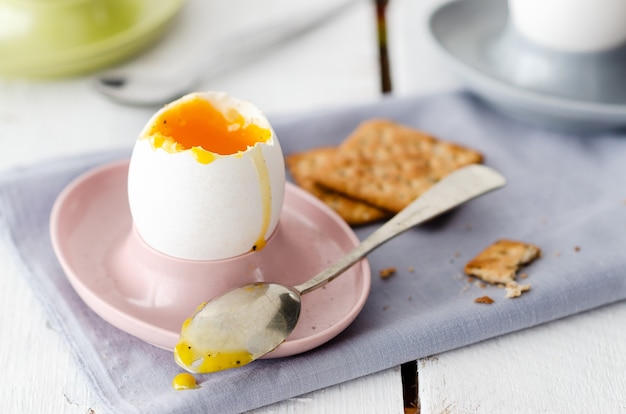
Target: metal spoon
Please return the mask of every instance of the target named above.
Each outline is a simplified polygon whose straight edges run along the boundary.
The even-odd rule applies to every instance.
[[[293,287],[272,283],[261,282],[235,289],[201,306],[183,328],[180,341],[175,350],[175,358],[182,367],[192,372],[205,373],[240,366],[267,354],[283,342],[294,329],[298,321],[301,307],[301,296],[328,283],[380,245],[414,226],[449,210],[467,201],[504,185],[505,178],[493,169],[480,165],[470,165],[448,175],[382,226],[359,245],[333,265],[306,282]],[[178,354],[180,349],[198,351],[198,358],[186,358],[188,363],[183,362]],[[206,354],[220,359],[218,364],[203,364]]]
[[[116,70],[101,75],[95,82],[95,86],[98,91],[119,103],[135,106],[155,106],[162,105],[193,91],[200,81],[230,70],[252,61],[326,23],[346,9],[362,0],[345,0],[334,4],[321,12],[299,16],[293,16],[280,22],[274,22],[263,28],[230,39],[207,51],[184,73],[167,76],[156,74],[146,74],[138,76]]]

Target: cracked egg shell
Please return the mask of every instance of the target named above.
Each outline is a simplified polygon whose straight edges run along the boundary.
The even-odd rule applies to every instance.
[[[218,92],[204,92],[187,95],[167,105],[153,115],[140,134],[132,153],[128,177],[128,199],[135,229],[146,244],[164,254],[181,259],[196,260],[216,260],[230,258],[255,250],[262,249],[278,224],[284,196],[285,184],[284,161],[280,145],[268,121],[255,105]]]

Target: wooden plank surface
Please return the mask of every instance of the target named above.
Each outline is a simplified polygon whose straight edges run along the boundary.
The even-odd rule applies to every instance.
[[[422,414],[493,413],[626,413],[626,303],[623,302],[526,330],[418,361],[418,389]],[[462,87],[437,57],[428,39],[426,22],[430,12],[446,0],[392,0],[390,12],[390,46],[395,94],[400,96],[454,89]]]
[[[259,409],[251,411],[250,414],[304,413],[317,414],[345,413],[382,414],[399,414],[403,413],[402,385],[399,366],[390,369],[341,384],[323,389]]]
[[[207,79],[198,88],[223,90],[254,102],[268,114],[304,114],[311,111],[375,101],[379,95],[374,8],[369,2],[362,2],[319,30],[248,66],[213,79]],[[54,157],[132,145],[139,131],[152,112],[150,109],[121,107],[103,98],[93,90],[90,76],[49,82],[39,82],[0,80],[0,137],[5,145],[0,155],[0,169],[38,162]],[[12,261],[10,253],[2,247],[0,251],[0,365],[4,369],[0,379],[0,413],[107,413],[69,352],[64,341],[48,322],[43,310]],[[402,393],[399,367],[321,390],[253,411],[257,413],[323,413],[348,412],[393,414],[402,412]],[[189,0],[187,15],[195,18],[195,25],[202,13],[240,12],[240,5],[247,1],[252,17],[258,14],[249,7],[263,8],[266,3],[253,0],[239,0],[232,2]],[[309,5],[319,4],[318,0],[310,0]],[[275,7],[281,0],[270,0]]]
[[[419,391],[422,414],[441,413],[556,413],[626,413],[626,301],[592,311],[453,351],[423,359],[418,361]]]
[[[423,413],[626,412],[626,329],[626,303],[612,306],[419,361],[418,365],[420,400]],[[362,103],[378,99],[378,84],[375,39],[372,29],[373,9],[365,2],[320,31],[251,66],[204,83],[203,88],[218,88],[255,101],[268,113],[302,112]],[[131,144],[151,111],[121,108],[103,99],[90,89],[90,79],[75,79],[49,83],[11,82],[0,81],[0,138],[9,141],[0,155],[0,169],[53,157]],[[57,413],[106,413],[67,350],[63,340],[49,325],[42,309],[16,268],[12,267],[8,252],[0,250],[0,361],[3,371],[0,381],[0,413],[52,412]],[[428,11],[443,0],[391,0],[389,17],[389,47],[395,95],[435,92],[459,86],[432,55],[423,24]],[[392,369],[259,409],[253,413],[402,413],[400,369]],[[72,113],[74,125],[71,129],[58,128],[55,119],[62,113]]]
[[[49,325],[41,306],[36,300],[32,292],[20,276],[4,246],[0,244],[0,261],[3,265],[0,289],[11,294],[3,294],[0,303],[0,323],[2,327],[2,339],[0,343],[0,363],[4,373],[0,390],[0,413],[71,413],[90,414],[90,409],[99,414],[108,412],[98,402],[93,390],[89,387],[83,374],[67,350],[64,340]],[[399,366],[355,380],[320,390],[249,412],[256,414],[309,413],[313,414],[354,412],[378,414],[399,414],[403,411],[402,386]]]

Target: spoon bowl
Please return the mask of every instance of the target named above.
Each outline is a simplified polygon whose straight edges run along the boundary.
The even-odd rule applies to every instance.
[[[298,321],[301,308],[301,296],[298,291],[290,287],[274,283],[259,282],[235,289],[199,307],[195,314],[186,323],[186,329],[175,349],[175,358],[177,363],[189,371],[196,373],[211,372],[236,367],[252,360],[258,359],[281,344],[294,329]],[[203,342],[202,347],[205,351],[201,357],[197,357],[192,345],[199,341]],[[224,335],[207,335],[207,332],[229,332]]]
[[[469,200],[505,185],[505,178],[493,169],[480,165],[470,165],[455,171],[440,181],[387,222],[360,244],[333,265],[302,284],[293,287],[285,286],[275,283],[256,283],[237,288],[200,306],[192,316],[183,324],[179,341],[174,350],[176,362],[183,368],[193,373],[207,373],[242,366],[272,351],[288,337],[297,325],[301,307],[301,296],[324,285],[337,277],[380,245],[414,226],[449,210]]]

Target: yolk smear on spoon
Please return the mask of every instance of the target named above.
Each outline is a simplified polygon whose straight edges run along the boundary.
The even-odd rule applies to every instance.
[[[253,361],[252,355],[247,350],[235,351],[217,351],[201,350],[195,347],[183,340],[181,340],[176,346],[174,351],[176,360],[185,368],[193,372],[205,374],[238,367],[245,365]]]
[[[224,155],[238,154],[259,143],[267,142],[272,136],[270,128],[264,128],[252,123],[247,123],[243,115],[233,108],[223,113],[217,109],[209,102],[198,96],[189,99],[170,106],[157,117],[145,137],[150,139],[152,146],[173,153],[190,150],[198,162],[208,164],[216,158],[215,154]]]
[[[199,388],[199,387],[194,376],[188,373],[181,373],[176,375],[172,381],[172,387],[177,390],[183,390]]]

